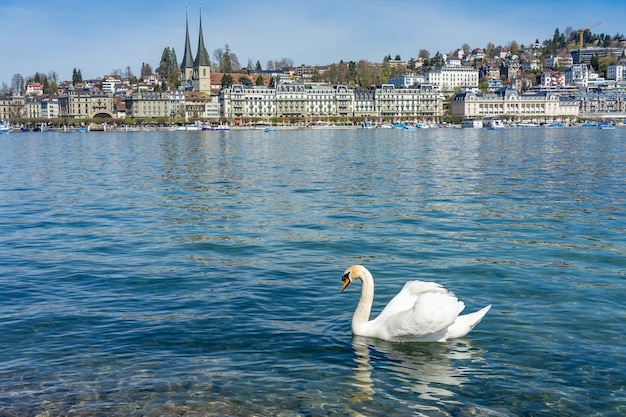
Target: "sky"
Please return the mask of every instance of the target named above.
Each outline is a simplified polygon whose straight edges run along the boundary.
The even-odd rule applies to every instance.
[[[552,38],[557,28],[562,32],[602,22],[590,31],[610,35],[626,33],[626,2],[614,0],[581,1],[541,0],[510,1],[474,0],[428,0],[290,0],[189,2],[177,0],[119,0],[97,1],[34,0],[24,1],[0,0],[0,87],[6,83],[9,87],[15,73],[27,78],[37,73],[56,72],[61,80],[70,80],[74,68],[81,71],[83,79],[94,79],[130,67],[134,74],[139,74],[143,63],[148,63],[156,70],[165,47],[174,48],[179,62],[183,58],[185,35],[185,17],[187,12],[193,57],[197,50],[200,16],[202,20],[205,45],[212,59],[214,50],[228,45],[243,66],[259,61],[264,69],[268,60],[291,59],[295,65],[325,65],[345,61],[381,62],[386,55],[407,60],[425,49],[433,55],[437,52],[447,53],[467,43],[472,49],[490,44],[505,46],[515,41],[522,46]]]

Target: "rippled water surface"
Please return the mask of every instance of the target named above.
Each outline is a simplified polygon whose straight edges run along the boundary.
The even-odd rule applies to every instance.
[[[626,214],[626,127],[607,131],[590,128],[530,128],[500,130],[436,129],[407,132],[392,130],[346,130],[135,133],[22,133],[0,136],[0,416],[415,416],[626,416]],[[438,344],[391,343],[351,336],[350,320],[358,298],[358,285],[340,293],[342,271],[354,262],[367,265],[377,281],[374,314],[410,279],[435,280],[456,293],[471,311],[494,304],[482,323],[464,339]]]

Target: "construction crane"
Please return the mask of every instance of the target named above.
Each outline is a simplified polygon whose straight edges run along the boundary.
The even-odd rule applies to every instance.
[[[598,22],[591,25],[589,25],[580,29],[579,30],[579,49],[582,50],[583,46],[583,35],[585,31],[589,29],[597,26],[603,23],[604,22]]]

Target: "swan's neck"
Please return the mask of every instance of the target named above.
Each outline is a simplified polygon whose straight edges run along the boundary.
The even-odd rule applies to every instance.
[[[361,288],[360,298],[352,319],[352,327],[353,333],[363,335],[363,328],[368,323],[374,298],[374,282],[372,276],[368,273],[362,274],[361,279],[362,283]]]

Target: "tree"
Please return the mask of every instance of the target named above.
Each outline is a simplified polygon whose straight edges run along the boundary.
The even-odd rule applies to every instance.
[[[171,89],[175,89],[179,87],[181,84],[181,74],[180,70],[177,66],[172,72],[168,84]]]
[[[248,87],[252,85],[252,81],[247,75],[243,75],[238,78],[238,83],[240,84]]]
[[[130,66],[127,66],[125,70],[123,75],[125,79],[130,80],[135,77]]]
[[[82,74],[80,70],[81,69],[78,69],[74,68],[72,74],[72,81],[74,85],[83,81]]]
[[[348,66],[342,60],[338,64],[334,64],[330,65],[328,69],[325,73],[325,81],[336,85],[343,84],[347,84],[351,80],[349,71]]]
[[[443,56],[438,50],[435,54],[435,55],[431,61],[431,66],[435,67],[439,66],[443,66],[444,62]]]
[[[257,61],[255,65],[255,70],[258,71],[262,71],[262,68],[260,63],[257,59]]]
[[[291,68],[293,68],[294,64],[293,60],[289,58],[281,58],[281,59],[275,62],[275,69],[279,69],[283,70]]]
[[[351,80],[357,79],[356,78],[356,66],[357,66],[356,62],[352,61],[351,60],[348,64],[348,72]]]
[[[179,73],[179,69],[175,51],[174,48],[165,47],[158,67],[155,72],[160,75],[163,79],[171,81],[174,76],[177,70]]]
[[[12,78],[11,86],[11,90],[17,93],[22,93],[25,89],[25,82],[24,77],[20,74],[14,74]]]
[[[265,83],[264,79],[262,75],[258,75],[257,79],[256,77],[255,85],[258,86],[264,86],[265,84]]]
[[[355,81],[357,85],[364,89],[368,89],[373,86],[383,84],[382,71],[380,66],[369,62],[365,60],[360,60],[356,65],[356,74]]]
[[[48,74],[48,79],[52,81],[50,82],[58,83],[59,79],[58,73],[55,71],[50,71]]]
[[[602,77],[606,77],[606,74],[608,66],[615,63],[617,61],[615,57],[611,56],[607,56],[605,57],[598,58],[596,63],[597,65],[596,69],[597,67],[598,74]]]
[[[142,80],[145,79],[150,76],[153,75],[153,70],[149,63],[142,63],[141,71],[140,75]]]
[[[229,87],[233,85],[233,79],[231,75],[227,73],[225,73],[222,77],[221,81],[222,87],[223,88]]]
[[[430,57],[430,53],[428,50],[424,49],[420,49],[418,55],[418,57],[424,60],[425,59],[429,59]]]
[[[236,72],[240,70],[241,66],[238,59],[236,55],[230,51],[230,48],[228,44],[226,44],[223,50],[221,47],[214,50],[213,55],[215,59],[217,72],[230,73]]]

